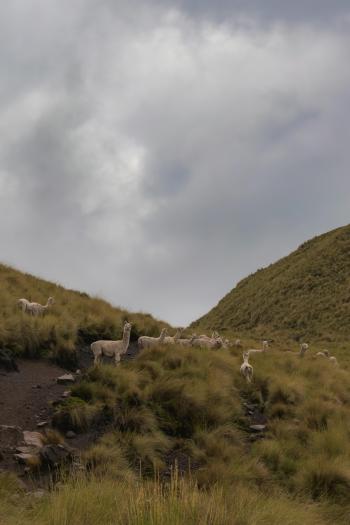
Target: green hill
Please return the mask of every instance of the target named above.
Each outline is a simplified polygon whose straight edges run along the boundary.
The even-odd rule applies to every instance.
[[[346,340],[350,335],[350,224],[314,238],[302,244],[297,250],[277,262],[257,271],[240,282],[209,312],[190,326],[207,330],[216,329],[267,337],[271,334],[280,334],[298,340],[307,336],[327,341]]]
[[[7,348],[13,351],[18,355],[25,355],[31,357],[50,356],[62,364],[74,367],[76,360],[76,348],[86,345],[97,339],[117,339],[121,337],[123,323],[126,318],[133,324],[131,338],[136,339],[140,334],[159,335],[160,327],[168,325],[157,320],[150,315],[142,313],[131,313],[120,308],[113,307],[107,302],[101,299],[91,297],[85,293],[66,289],[59,285],[46,281],[4,265],[0,265],[0,348]],[[17,303],[19,299],[24,297],[30,301],[45,304],[49,296],[54,296],[55,303],[44,316],[34,317],[22,312]]]

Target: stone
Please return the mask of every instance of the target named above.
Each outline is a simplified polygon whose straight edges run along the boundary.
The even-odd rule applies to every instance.
[[[36,466],[38,463],[38,455],[29,453],[20,453],[18,454],[14,454],[14,458],[20,463],[30,467]]]
[[[69,390],[65,391],[64,391],[62,395],[63,398],[66,398],[70,396],[71,395],[71,391]]]
[[[68,447],[60,444],[52,444],[43,446],[40,451],[40,456],[43,463],[44,464],[49,467],[56,467],[61,464],[68,461],[72,458],[72,454]]]
[[[1,349],[0,350],[0,368],[4,369],[8,372],[14,371],[18,372],[19,371],[14,357],[11,351],[7,349],[3,348]]]
[[[67,437],[65,438],[71,439],[75,437],[76,437],[76,433],[74,431],[70,430],[68,431],[67,431],[65,436]]]
[[[57,378],[57,383],[62,384],[67,384],[74,383],[75,381],[75,379],[73,375],[71,374],[65,374]]]
[[[23,432],[23,439],[25,444],[31,446],[35,447],[39,449],[43,447],[43,438],[42,434],[38,432],[24,431]]]
[[[258,432],[261,432],[265,430],[266,429],[266,425],[260,424],[254,424],[249,426],[250,430]]]

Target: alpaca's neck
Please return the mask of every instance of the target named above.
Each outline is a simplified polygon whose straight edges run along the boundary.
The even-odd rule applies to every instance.
[[[125,329],[123,333],[123,345],[124,351],[125,353],[129,345],[130,339],[130,329]]]
[[[181,334],[181,330],[178,330],[174,336],[174,341],[176,341],[180,338]]]
[[[165,337],[165,331],[162,331],[159,337],[159,342],[163,342],[163,341]]]

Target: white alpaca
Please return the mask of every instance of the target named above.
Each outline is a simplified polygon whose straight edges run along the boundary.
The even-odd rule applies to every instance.
[[[241,373],[245,378],[248,383],[251,383],[253,376],[253,369],[252,365],[250,365],[248,361],[249,355],[248,356],[246,352],[244,352],[243,357],[243,363],[240,368]]]
[[[26,312],[34,316],[43,315],[54,303],[54,299],[53,297],[49,297],[47,301],[46,305],[42,305],[39,303],[34,302],[30,302],[24,298],[20,299],[19,298],[18,304],[21,308],[23,312]]]
[[[305,354],[309,348],[309,345],[306,343],[302,343],[300,346],[300,350],[299,355],[300,357],[304,357]]]
[[[91,343],[91,349],[94,356],[94,365],[98,364],[103,356],[110,357],[114,357],[114,361],[116,366],[120,361],[122,355],[126,353],[127,349],[128,349],[130,340],[131,324],[125,321],[123,331],[123,336],[122,340],[112,341],[114,340],[101,340]]]
[[[247,355],[248,357],[252,354],[257,353],[262,353],[266,352],[269,348],[269,344],[267,340],[263,340],[265,341],[262,341],[262,348],[258,349],[250,349],[246,351],[245,351],[243,355]]]
[[[324,350],[323,352],[321,351],[316,353],[316,357],[318,356],[328,358],[326,359],[330,358],[328,350]]]
[[[336,358],[337,357],[332,356],[330,358],[329,356],[329,361],[332,362],[333,365],[337,367],[339,366],[339,364]]]
[[[196,334],[192,334],[191,338],[189,339],[178,339],[176,343],[182,346],[192,346],[192,344],[195,338],[197,337]]]
[[[192,342],[192,346],[194,346],[202,348],[216,349],[221,347],[222,346],[222,342],[221,340],[217,338],[201,337],[195,337]]]
[[[166,327],[161,330],[160,336],[158,338],[146,336],[143,336],[139,337],[138,342],[138,346],[140,350],[142,349],[151,347],[159,344],[163,344],[166,336],[167,331]]]
[[[183,331],[183,328],[179,328],[181,329],[178,329],[174,336],[166,336],[164,339],[164,343],[167,344],[176,344],[180,338],[181,335]]]

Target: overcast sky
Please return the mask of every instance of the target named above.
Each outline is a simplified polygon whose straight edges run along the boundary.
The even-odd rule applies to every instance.
[[[350,203],[350,4],[348,0],[244,0],[46,0],[15,0],[0,2],[0,261],[62,284],[102,296],[114,304],[151,313],[174,324],[185,325],[205,313],[244,276],[290,252],[303,241],[319,233],[350,222]]]

